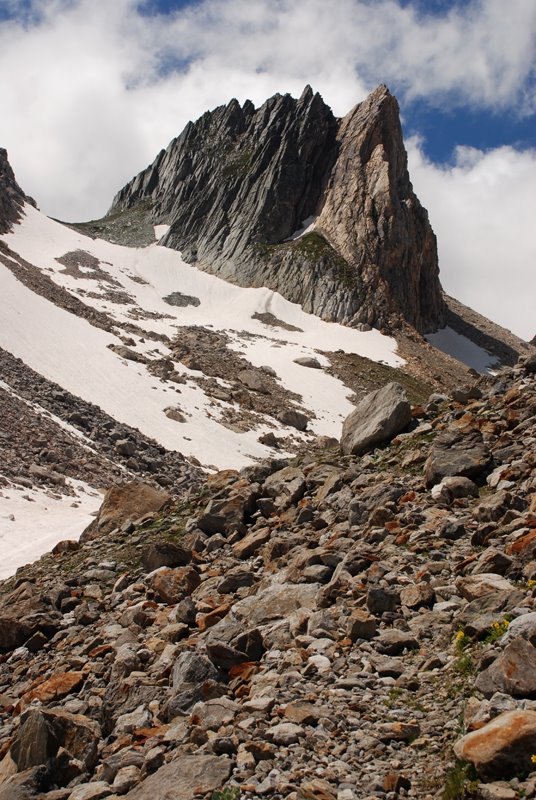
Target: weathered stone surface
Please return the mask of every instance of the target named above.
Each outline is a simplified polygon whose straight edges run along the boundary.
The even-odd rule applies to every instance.
[[[185,652],[180,654],[173,668],[172,679],[173,690],[176,691],[183,688],[184,684],[197,684],[209,679],[217,679],[218,672],[210,660],[203,655],[192,652]]]
[[[240,559],[245,559],[256,553],[271,537],[272,533],[271,528],[261,528],[250,533],[233,546],[233,554]]]
[[[305,480],[302,470],[289,466],[275,472],[266,479],[263,488],[266,495],[275,499],[278,506],[283,507],[295,502],[301,498],[305,490]]]
[[[112,205],[112,214],[151,200],[153,220],[172,224],[162,243],[180,250],[186,259],[226,279],[247,286],[266,286],[301,304],[305,310],[335,321],[384,325],[401,316],[422,331],[444,325],[445,309],[439,285],[436,242],[426,213],[415,196],[409,178],[397,103],[386,87],[382,85],[340,121],[308,86],[299,100],[277,94],[256,111],[248,100],[242,107],[234,100],[190,124],[155,161],[119,192]],[[315,231],[288,241],[305,219],[317,214],[322,203]]]
[[[310,608],[314,607],[319,584],[300,584],[280,583],[272,586],[240,601],[234,605],[233,612],[238,618],[255,625],[283,617],[300,608]]]
[[[431,607],[435,600],[435,593],[432,587],[428,583],[423,582],[405,587],[400,591],[400,598],[401,604],[406,606],[409,608],[419,608],[425,606]]]
[[[291,408],[287,408],[282,410],[278,415],[278,420],[287,426],[292,427],[300,431],[304,431],[307,429],[309,418],[303,413]]]
[[[0,610],[0,651],[9,651],[24,644],[30,637],[39,632],[48,637],[56,632],[60,625],[60,615],[37,593],[31,583],[22,582],[17,588],[7,594]]]
[[[490,454],[480,432],[474,429],[467,430],[453,425],[440,433],[433,442],[432,451],[425,465],[425,479],[429,487],[440,482],[447,476],[459,476],[471,478],[479,478],[490,463]]]
[[[81,542],[109,532],[115,528],[120,527],[129,520],[134,521],[150,512],[161,510],[170,501],[170,495],[166,492],[140,482],[133,482],[120,486],[114,486],[107,491],[97,516],[83,532]]]
[[[174,569],[168,568],[164,568],[160,571],[153,573],[148,581],[148,583],[159,599],[166,603],[171,604],[177,603],[185,597],[191,594],[201,581],[199,574],[193,567],[179,567]]]
[[[147,777],[145,781],[124,796],[129,800],[153,800],[157,797],[161,800],[192,800],[195,796],[206,794],[222,787],[231,773],[231,762],[224,756],[220,757],[205,755],[182,756],[158,769],[154,774]]]
[[[407,426],[411,419],[411,407],[407,399],[405,391],[401,385],[393,382],[366,396],[346,419],[343,425],[341,441],[342,453],[358,455],[375,446],[390,440]]]
[[[536,646],[536,612],[532,612],[523,615],[511,621],[507,631],[504,636],[503,642],[510,642],[521,637],[522,637],[528,641],[534,646]]]
[[[531,758],[536,752],[536,711],[510,711],[500,715],[479,730],[470,733],[458,740],[454,749],[458,758],[473,763],[482,778],[488,780],[509,778],[521,773],[531,772],[533,767]]]
[[[474,686],[488,698],[496,692],[502,692],[515,697],[524,697],[531,698],[536,696],[536,648],[523,638],[518,638],[509,643],[499,657],[486,669],[477,676]]]
[[[12,169],[8,159],[7,152],[4,148],[0,148],[0,234],[6,234],[11,228],[12,224],[18,222],[22,214],[22,209],[25,202],[36,205],[33,199],[25,195],[17,183]]]
[[[235,494],[222,500],[213,500],[208,503],[202,516],[197,519],[197,524],[199,528],[207,534],[226,533],[242,529],[246,503],[244,497],[239,494]]]
[[[190,551],[172,542],[160,542],[143,549],[141,559],[144,568],[148,573],[163,566],[170,567],[186,566],[191,560],[192,555]]]
[[[491,593],[498,593],[503,591],[514,590],[512,584],[505,578],[495,573],[479,573],[481,574],[472,575],[461,578],[457,581],[457,587],[463,597],[470,601],[484,596]]]
[[[91,768],[95,763],[97,755],[97,745],[100,738],[100,730],[98,724],[84,716],[71,714],[65,711],[43,709],[30,709],[21,716],[21,726],[9,753],[20,771],[46,763],[57,754],[60,747],[66,751],[71,758],[81,761],[86,767]]]
[[[377,629],[377,622],[375,618],[362,609],[354,609],[349,617],[347,625],[347,636],[354,642],[358,639],[371,639],[376,635]]]
[[[56,674],[23,695],[20,702],[22,707],[26,707],[35,700],[45,703],[60,699],[65,696],[77,690],[82,684],[86,676],[83,672],[77,671]]]

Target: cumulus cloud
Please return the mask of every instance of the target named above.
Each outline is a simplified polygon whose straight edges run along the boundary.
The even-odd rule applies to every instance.
[[[443,168],[430,162],[423,154],[420,141],[414,138],[408,144],[409,167],[415,191],[429,211],[431,222],[437,235],[442,283],[446,292],[527,340],[536,334],[535,290],[536,238],[534,234],[534,202],[536,183],[536,150],[517,151],[511,147],[503,147],[487,152],[460,146],[456,151],[454,165]]]
[[[506,13],[503,0],[474,0],[456,4],[439,14],[431,14],[427,2],[416,5],[396,0],[337,0],[337,4],[314,0],[200,0],[171,15],[147,14],[151,4],[124,0],[5,0],[0,20],[0,146],[6,147],[20,183],[48,215],[70,220],[102,216],[116,191],[194,118],[233,97],[259,104],[276,91],[299,95],[307,82],[320,92],[338,115],[344,114],[379,82],[387,82],[404,104],[418,98],[432,106],[466,105],[521,115],[535,112],[534,79],[536,56],[536,4],[531,0],[510,0]],[[423,194],[433,187],[427,204],[437,232],[450,240],[442,243],[443,280],[449,285],[452,260],[448,248],[457,231],[444,227],[442,220],[454,219],[455,207],[477,202],[471,177],[483,186],[503,163],[515,172],[517,153],[477,154],[459,151],[454,168],[444,171],[415,157]],[[489,185],[486,203],[506,243],[510,241],[503,201],[499,194],[503,183]],[[486,234],[483,224],[478,226],[478,236]],[[441,196],[445,207],[435,208]]]

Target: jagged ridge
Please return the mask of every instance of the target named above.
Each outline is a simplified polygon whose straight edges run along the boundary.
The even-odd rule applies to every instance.
[[[257,110],[249,100],[241,107],[236,100],[203,115],[196,123],[190,123],[150,165],[120,191],[114,199],[110,214],[149,202],[152,221],[172,225],[162,243],[182,251],[185,258],[201,268],[244,286],[268,286],[321,317],[349,324],[394,325],[402,318],[423,332],[444,325],[445,311],[439,280],[436,241],[426,213],[412,190],[400,125],[398,103],[385,86],[381,86],[341,120],[337,120],[319,95],[307,87],[298,101],[287,95],[275,95]],[[318,216],[314,232],[293,241],[287,241],[303,221],[312,216]]]

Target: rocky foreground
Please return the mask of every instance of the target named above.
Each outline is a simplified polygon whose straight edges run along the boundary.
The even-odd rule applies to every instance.
[[[536,360],[534,356],[493,378],[411,409],[396,384],[365,400],[345,426],[341,448],[331,443],[291,462],[279,460],[210,476],[202,490],[161,511],[158,491],[135,486],[109,492],[99,516],[78,543],[68,541],[0,586],[0,798],[66,800],[126,797],[132,800],[265,797],[292,800],[351,800],[355,798],[513,798],[536,797],[536,398]]]

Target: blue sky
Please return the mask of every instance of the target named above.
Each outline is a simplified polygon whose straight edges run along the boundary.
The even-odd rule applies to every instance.
[[[49,215],[70,220],[102,216],[118,188],[149,163],[190,120],[234,97],[260,104],[276,91],[299,95],[308,82],[341,117],[379,83],[386,83],[399,100],[413,184],[427,211],[438,236],[442,281],[448,292],[528,338],[536,333],[534,310],[536,247],[533,218],[536,185],[536,0],[353,0],[177,0],[0,0],[0,146],[6,147],[20,183]]]

